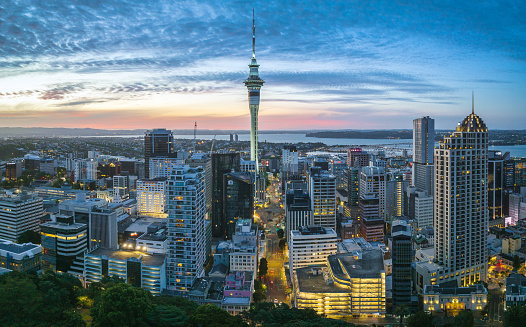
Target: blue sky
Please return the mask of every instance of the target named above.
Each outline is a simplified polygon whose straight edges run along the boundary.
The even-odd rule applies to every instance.
[[[437,128],[451,129],[471,111],[471,91],[475,90],[475,109],[491,129],[526,129],[526,1],[360,1],[259,1],[256,8],[256,50],[261,76],[266,82],[263,88],[259,121],[260,129],[321,129],[412,128],[412,119],[425,115],[435,118]],[[249,116],[246,90],[242,82],[248,75],[248,65],[251,54],[252,1],[139,1],[135,0],[75,1],[48,0],[34,1],[0,1],[0,126],[86,127],[101,128],[192,128],[195,120],[201,128],[249,129]]]

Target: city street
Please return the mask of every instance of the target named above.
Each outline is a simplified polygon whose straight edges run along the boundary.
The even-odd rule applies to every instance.
[[[267,190],[267,196],[270,200],[268,205],[263,208],[257,209],[256,213],[269,231],[266,235],[266,256],[268,263],[268,273],[262,279],[267,288],[266,294],[268,302],[286,303],[290,305],[290,300],[287,296],[286,290],[287,286],[284,267],[287,258],[279,248],[279,239],[276,231],[283,218],[284,212],[280,202],[280,186],[279,179],[270,178],[272,183]]]

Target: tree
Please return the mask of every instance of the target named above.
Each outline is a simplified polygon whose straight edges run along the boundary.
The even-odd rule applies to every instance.
[[[517,270],[517,272],[520,268],[521,266],[520,257],[519,259],[518,255],[514,255],[513,258],[513,268]]]
[[[412,315],[407,318],[407,327],[434,327],[433,321],[433,317],[429,314],[428,314],[423,311],[419,311]]]
[[[504,326],[507,327],[520,327],[524,326],[524,322],[526,319],[526,305],[521,305],[523,306],[508,306],[506,311],[505,314]]]
[[[400,319],[400,326],[403,326],[403,320],[404,316],[408,316],[410,313],[409,309],[403,304],[401,304],[396,307],[394,311],[394,315],[399,317]]]
[[[184,312],[188,318],[189,317],[192,316],[199,306],[196,302],[187,299],[183,297],[162,295],[158,296],[152,298],[152,303],[158,305],[175,306]]]
[[[119,283],[103,292],[91,310],[91,315],[93,319],[92,326],[96,327],[139,326],[145,326],[149,312],[154,308],[151,301],[152,296],[148,291],[138,288],[136,288],[129,284]]]
[[[254,303],[258,303],[266,300],[266,296],[262,290],[255,290],[253,294],[253,301]]]
[[[149,326],[154,327],[172,327],[185,326],[188,319],[186,315],[182,310],[175,306],[165,305],[158,305],[148,314],[148,320]]]
[[[211,327],[218,327],[241,326],[249,326],[242,321],[241,317],[237,316],[232,316],[226,311],[212,304],[206,304],[200,306],[194,313],[188,326]]]
[[[462,310],[454,319],[454,325],[457,327],[473,327],[474,325],[474,319],[473,312],[470,310]]]
[[[278,229],[277,232],[278,238],[282,239],[284,237],[284,233],[285,234],[283,229]]]
[[[283,251],[285,248],[287,244],[287,243],[286,239],[282,238],[281,240],[280,238],[279,244],[279,248]]]
[[[43,311],[43,301],[42,296],[34,282],[26,274],[14,272],[2,276],[0,280],[0,326],[34,326],[37,322],[41,320]]]
[[[266,258],[261,258],[259,268],[259,275],[262,276],[266,275],[268,271],[268,264]]]
[[[19,244],[30,243],[37,244],[41,244],[41,234],[36,232],[32,230],[27,230],[24,232],[18,237],[17,242]]]

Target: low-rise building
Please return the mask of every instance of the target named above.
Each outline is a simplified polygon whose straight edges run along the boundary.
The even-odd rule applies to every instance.
[[[223,299],[221,303],[221,308],[227,311],[232,315],[236,315],[243,311],[250,309],[250,304],[252,301],[252,295],[254,291],[253,272],[237,271],[226,276],[225,281],[225,286],[223,294]]]
[[[506,279],[506,296],[504,305],[505,309],[510,306],[517,305],[526,305],[526,278],[523,274],[519,274],[514,270]]]
[[[84,264],[84,268],[86,279],[86,283],[100,282],[104,276],[117,276],[122,278],[128,283],[149,291],[155,295],[160,295],[163,290],[166,289],[166,260],[165,255],[159,254],[149,255],[143,252],[137,251],[115,251],[107,249],[99,248],[85,255]]]
[[[336,232],[331,228],[327,228],[319,226],[310,226],[306,227],[302,227],[298,230],[291,231],[288,244],[289,250],[289,268],[292,276],[293,269],[301,268],[313,265],[324,265],[327,257],[332,254],[336,253],[338,238]]]
[[[18,244],[8,240],[0,239],[0,269],[7,269],[12,271],[29,272],[39,272],[42,268],[42,246],[30,243]]]
[[[464,310],[480,311],[486,306],[488,291],[482,284],[476,284],[471,286],[465,287],[438,285],[425,285],[423,293],[423,303],[425,312],[456,312]]]

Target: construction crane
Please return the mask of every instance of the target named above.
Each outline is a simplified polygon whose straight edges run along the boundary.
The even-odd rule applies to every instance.
[[[193,146],[193,152],[191,153],[195,153],[196,151],[196,140],[197,126],[197,122],[195,122],[194,127],[194,131]]]
[[[214,137],[212,141],[210,152],[210,156],[212,156],[214,146],[216,138],[217,135],[214,135]]]

